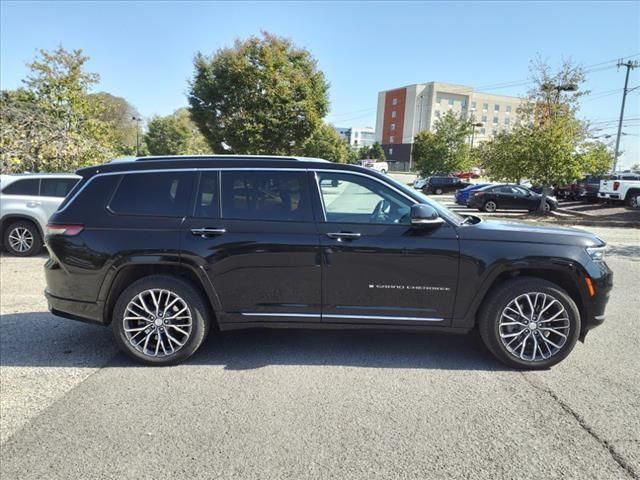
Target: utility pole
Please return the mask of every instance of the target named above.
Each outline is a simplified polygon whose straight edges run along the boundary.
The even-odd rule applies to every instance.
[[[622,128],[626,98],[628,91],[628,83],[630,71],[635,68],[639,66],[639,61],[631,61],[623,62],[623,59],[620,59],[617,64],[618,69],[622,66],[626,67],[626,73],[620,115],[618,128],[616,142],[614,160],[612,172],[616,171],[619,154],[619,150]]]

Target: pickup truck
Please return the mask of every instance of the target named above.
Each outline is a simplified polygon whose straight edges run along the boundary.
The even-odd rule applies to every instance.
[[[617,201],[623,201],[628,205],[637,209],[638,196],[640,195],[640,172],[620,172],[612,175],[605,179],[601,180],[598,194],[598,198],[602,200]]]

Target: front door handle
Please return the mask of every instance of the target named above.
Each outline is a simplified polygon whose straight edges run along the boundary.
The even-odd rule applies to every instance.
[[[206,228],[195,228],[190,230],[193,235],[200,236],[203,238],[222,235],[226,233],[226,229],[222,228],[210,228],[204,227]]]
[[[41,205],[41,202],[37,201],[30,201],[28,202],[27,202],[26,206],[32,208]]]
[[[338,239],[336,240],[340,241],[344,239],[357,239],[361,237],[361,233],[349,232],[337,232],[335,233],[328,233],[326,234],[329,238],[334,239]]]

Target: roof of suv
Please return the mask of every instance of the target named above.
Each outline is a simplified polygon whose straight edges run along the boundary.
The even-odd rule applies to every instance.
[[[164,156],[144,157],[125,159],[118,159],[106,164],[83,168],[77,171],[78,174],[87,177],[100,173],[152,170],[187,169],[210,168],[290,168],[294,167],[303,168],[321,168],[360,169],[371,171],[362,167],[335,163],[316,158],[278,156],[238,155],[206,155],[204,156]]]

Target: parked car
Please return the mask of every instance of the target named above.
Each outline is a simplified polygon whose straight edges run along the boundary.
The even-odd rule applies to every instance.
[[[45,229],[48,219],[58,207],[68,193],[81,177],[71,174],[22,174],[20,175],[0,175],[0,236],[2,244],[9,253],[18,256],[28,256],[37,254],[42,248]]]
[[[455,190],[465,188],[473,184],[466,182],[455,176],[430,176],[423,189],[423,193],[440,195],[445,193],[454,192]]]
[[[435,332],[464,333],[477,328],[491,353],[513,368],[544,369],[564,359],[589,330],[602,323],[613,277],[604,260],[604,241],[584,231],[484,221],[474,216],[460,216],[401,183],[369,168],[289,157],[152,157],[80,169],[82,180],[49,221],[46,243],[51,258],[44,264],[49,308],[56,315],[110,326],[121,349],[138,361],[156,365],[174,364],[189,358],[203,343],[210,329],[216,332],[257,327],[365,329],[377,328]]]
[[[424,188],[428,181],[428,176],[427,178],[423,178],[419,177],[415,179],[413,184],[413,188],[420,190],[422,190]]]
[[[468,206],[469,197],[472,192],[488,185],[491,185],[488,183],[479,183],[455,191],[455,202],[460,205]]]
[[[389,167],[388,162],[379,160],[367,159],[361,161],[361,165],[368,168],[371,168],[381,173],[385,174],[389,171]]]
[[[592,175],[588,175],[579,182],[578,187],[578,199],[589,202],[594,202],[598,200],[598,194],[600,186],[601,177]]]
[[[498,184],[483,187],[471,193],[469,200],[469,206],[485,212],[494,212],[499,209],[516,209],[534,211],[538,209],[541,203],[541,195],[520,185]],[[545,211],[555,210],[558,206],[557,200],[552,196],[547,196],[545,207]]]
[[[616,201],[623,201],[630,206],[634,206],[637,196],[640,192],[640,173],[636,172],[624,172],[614,174],[601,180],[598,195],[601,200]]]

